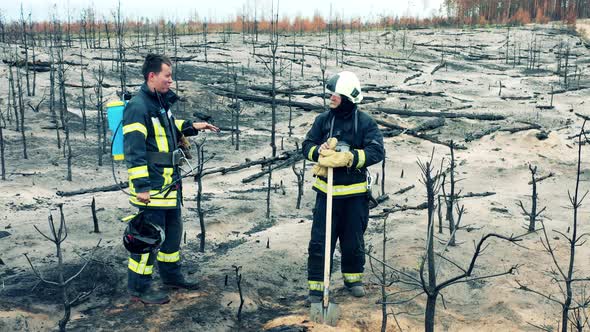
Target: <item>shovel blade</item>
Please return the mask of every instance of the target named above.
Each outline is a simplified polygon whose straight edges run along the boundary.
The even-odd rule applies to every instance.
[[[326,324],[332,326],[336,326],[338,320],[340,315],[340,312],[337,304],[330,302],[326,308],[321,302],[319,303],[312,303],[310,309],[310,320],[314,322],[319,323]]]

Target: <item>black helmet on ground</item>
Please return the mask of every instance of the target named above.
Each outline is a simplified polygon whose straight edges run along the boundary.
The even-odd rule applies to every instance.
[[[133,254],[143,254],[153,252],[160,248],[165,239],[165,232],[160,226],[153,224],[145,220],[142,212],[139,212],[138,214],[124,218],[123,221],[127,221],[128,223],[123,236],[123,244],[128,251]]]

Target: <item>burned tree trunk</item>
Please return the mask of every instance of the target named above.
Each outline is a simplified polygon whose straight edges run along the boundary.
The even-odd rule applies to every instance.
[[[304,158],[302,169],[298,170],[295,164],[292,165],[292,169],[296,177],[298,191],[296,205],[296,209],[300,209],[301,199],[303,194],[304,178],[304,172],[306,161]]]
[[[91,209],[93,221],[94,229],[93,233],[100,233],[98,220],[96,212],[96,207],[95,198],[93,197],[91,205]]]
[[[55,72],[56,72],[54,60],[54,56],[53,37],[52,39],[50,49],[50,61],[51,65],[50,70],[50,93],[49,106],[51,117],[51,122],[55,125],[57,144],[57,148],[61,151],[61,141],[59,127],[60,129],[59,123],[57,118],[57,114],[55,109],[56,105],[55,90]]]
[[[29,69],[28,52],[26,24],[24,17],[24,15],[23,6],[21,2],[20,19],[21,17],[22,34],[21,36],[23,44],[25,55],[25,62],[24,60],[27,91],[27,96],[31,96],[30,84],[29,75]]]
[[[58,73],[59,85],[61,110],[62,121],[62,125],[64,129],[65,135],[65,140],[64,155],[67,161],[67,170],[66,181],[72,181],[72,157],[73,159],[70,137],[69,118],[70,120],[67,103],[67,98],[65,86],[65,79],[66,81],[65,73],[63,53],[63,48],[60,47],[58,50]]]
[[[532,194],[531,201],[531,209],[529,213],[526,209],[520,199],[517,205],[522,209],[523,213],[527,216],[529,220],[528,229],[529,232],[534,232],[536,228],[536,222],[538,218],[544,211],[546,207],[542,208],[541,210],[537,212],[538,195],[537,190],[537,186],[538,178],[536,178],[537,169],[536,165],[534,168],[530,163],[529,165],[529,169],[531,173]]]
[[[194,178],[197,183],[197,192],[196,197],[198,218],[199,216],[200,232],[199,236],[200,242],[199,251],[203,253],[205,250],[206,226],[204,220],[204,212],[201,205],[202,199],[202,189],[203,185],[202,182],[204,163],[204,150],[205,140],[200,143],[195,144],[197,151],[197,171]]]
[[[84,264],[75,274],[66,279],[65,272],[65,265],[63,258],[62,244],[68,236],[68,232],[63,211],[63,205],[59,204],[60,216],[60,221],[59,228],[56,230],[52,215],[49,215],[48,220],[50,233],[48,235],[42,232],[35,225],[34,227],[43,237],[54,243],[56,251],[57,261],[57,281],[53,281],[45,279],[38,270],[33,265],[30,259],[26,253],[24,254],[35,276],[42,282],[56,287],[60,290],[62,303],[64,308],[64,316],[60,319],[58,324],[60,332],[65,332],[68,323],[70,319],[71,311],[73,304],[82,300],[87,297],[90,293],[84,293],[78,294],[75,298],[71,298],[68,291],[70,283],[77,278],[92,260],[92,257],[102,241],[100,239],[97,244]]]
[[[9,64],[9,81],[10,89],[9,100],[11,95],[12,97],[12,105],[15,117],[15,128],[18,132],[20,130],[19,111],[18,112],[17,99],[17,95],[15,87],[13,70],[13,66]],[[20,69],[16,68],[17,72]]]
[[[82,119],[83,135],[85,139],[86,137],[87,126],[86,105],[86,96],[85,89],[83,88],[81,90],[82,95],[81,98],[81,111]],[[82,50],[82,43],[80,46],[80,54],[79,52],[81,66],[80,67],[80,77],[82,88],[85,84],[84,71],[83,59]],[[87,45],[88,48],[88,41],[86,41]]]
[[[22,76],[20,71],[17,67],[17,82],[18,96],[18,100],[20,115],[20,129],[23,147],[23,158],[28,160],[26,138],[24,122],[24,113],[25,109],[24,105],[23,96],[24,93],[22,87]]]
[[[1,178],[2,180],[6,180],[5,158],[5,143],[3,133],[3,129],[5,126],[5,124],[2,111],[0,111],[0,168]]]

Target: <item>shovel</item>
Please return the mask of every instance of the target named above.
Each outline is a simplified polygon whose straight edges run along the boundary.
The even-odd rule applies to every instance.
[[[333,168],[328,168],[327,202],[326,209],[326,213],[325,248],[324,271],[324,284],[323,299],[321,303],[312,303],[310,310],[310,319],[314,322],[327,324],[331,326],[335,326],[339,317],[338,305],[329,301],[329,292],[331,260],[332,211],[333,181]]]

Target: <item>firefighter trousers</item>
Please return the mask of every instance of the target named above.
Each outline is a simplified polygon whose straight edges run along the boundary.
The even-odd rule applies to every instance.
[[[179,252],[183,228],[181,217],[181,211],[179,207],[176,209],[143,209],[144,217],[144,222],[150,222],[159,226],[165,231],[165,240],[158,251],[141,255],[137,254],[131,254],[129,258],[128,273],[128,289],[132,291],[141,292],[146,291],[150,286],[152,277],[154,261],[157,261],[159,273],[161,278],[164,283],[182,279],[180,259],[180,252]]]
[[[362,284],[362,277],[365,263],[364,240],[364,233],[367,227],[369,214],[368,199],[366,195],[333,199],[332,208],[332,235],[331,252],[333,257],[336,241],[339,240],[341,253],[341,270],[346,286],[350,287]],[[322,296],[323,290],[323,274],[324,270],[326,207],[326,194],[317,193],[316,201],[313,213],[313,221],[308,251],[308,280],[310,295]]]

